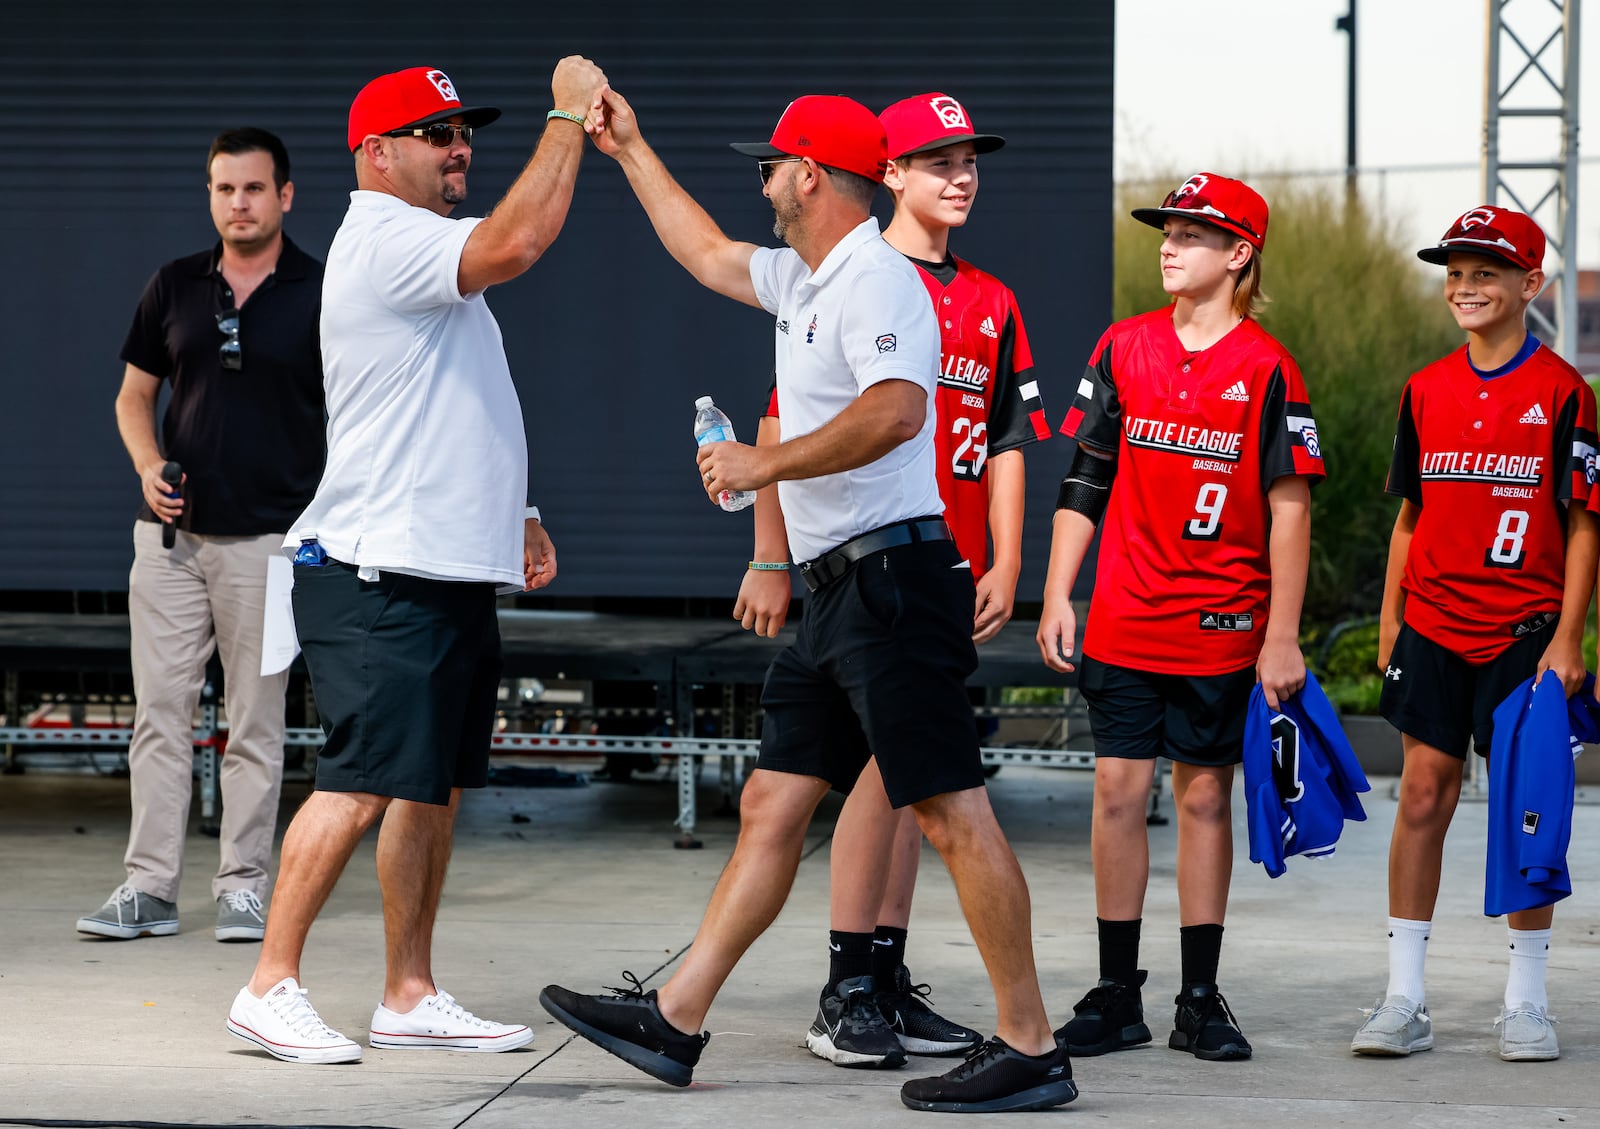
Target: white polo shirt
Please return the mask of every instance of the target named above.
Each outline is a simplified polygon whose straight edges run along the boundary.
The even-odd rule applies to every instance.
[[[863,532],[910,518],[944,512],[935,477],[935,394],[941,339],[927,291],[910,262],[884,241],[871,217],[839,241],[813,274],[793,249],[757,249],[749,268],[758,301],[776,317],[776,383],[783,439],[817,431],[873,385],[890,378],[912,381],[927,392],[926,417],[918,435],[874,461],[850,471],[778,484],[793,559],[810,561]]]
[[[527,483],[527,451],[520,404],[512,382],[497,323],[479,292],[463,298],[456,287],[461,253],[477,219],[451,220],[382,192],[356,191],[327,256],[320,328],[328,422],[326,468],[313,500],[288,533],[284,549],[291,554],[305,538],[316,537],[331,558],[351,564],[444,580],[495,582],[504,591],[523,590],[523,514]]]

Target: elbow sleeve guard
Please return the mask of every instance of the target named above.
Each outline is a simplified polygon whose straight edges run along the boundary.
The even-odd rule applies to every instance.
[[[1067,509],[1085,515],[1093,524],[1098,524],[1106,508],[1115,471],[1115,461],[1089,453],[1079,446],[1067,475],[1060,484],[1056,505],[1056,509]]]

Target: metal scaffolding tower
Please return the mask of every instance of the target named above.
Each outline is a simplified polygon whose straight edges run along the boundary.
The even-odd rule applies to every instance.
[[[1568,361],[1575,361],[1578,347],[1577,186],[1578,160],[1579,19],[1581,0],[1487,0],[1487,63],[1483,169],[1486,203],[1495,204],[1503,192],[1514,207],[1534,217],[1544,227],[1549,244],[1545,262],[1554,320],[1534,306],[1529,310],[1535,331]],[[1502,144],[1519,153],[1560,152],[1554,158],[1504,159]],[[1528,126],[1512,126],[1504,139],[1501,124],[1526,118]],[[1557,147],[1551,126],[1558,124],[1561,133]]]

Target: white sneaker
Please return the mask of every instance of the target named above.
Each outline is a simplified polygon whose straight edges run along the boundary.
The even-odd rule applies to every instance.
[[[1355,1054],[1395,1057],[1401,1057],[1433,1048],[1431,1019],[1426,1009],[1403,996],[1393,995],[1378,1002],[1352,1040],[1351,1049]]]
[[[1500,1058],[1506,1061],[1547,1061],[1559,1058],[1559,1048],[1554,1026],[1555,1022],[1548,1014],[1546,1009],[1525,1001],[1514,1008],[1504,1007],[1494,1024],[1499,1028],[1498,1050]]]
[[[275,1057],[285,1061],[307,1063],[340,1063],[360,1061],[363,1052],[360,1046],[327,1026],[308,1000],[307,993],[294,978],[283,978],[259,999],[243,987],[235,998],[227,1020],[227,1028],[230,1033],[265,1050]]]
[[[443,1049],[483,1052],[509,1051],[526,1045],[533,1040],[533,1031],[525,1025],[507,1025],[480,1018],[468,1011],[446,992],[440,989],[436,994],[425,997],[410,1012],[402,1014],[392,1011],[380,1003],[372,1018],[369,1042],[374,1049]]]

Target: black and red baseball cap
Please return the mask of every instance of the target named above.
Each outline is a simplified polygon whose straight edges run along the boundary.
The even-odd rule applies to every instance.
[[[452,82],[442,69],[428,67],[414,67],[380,76],[367,83],[356,96],[349,110],[347,141],[351,153],[359,149],[364,138],[460,116],[465,124],[476,128],[490,124],[502,115],[497,107],[464,107]]]
[[[1446,265],[1451,253],[1472,253],[1496,259],[1523,271],[1541,269],[1547,239],[1537,223],[1524,213],[1483,204],[1466,212],[1455,220],[1436,246],[1417,251],[1418,259],[1437,265]]]
[[[893,160],[963,142],[971,142],[979,154],[991,152],[1005,145],[1004,138],[997,135],[976,133],[964,105],[944,93],[930,92],[896,102],[881,112],[878,117],[885,130],[889,159]]]
[[[876,115],[860,103],[846,97],[833,95],[806,95],[791,102],[775,127],[770,142],[733,143],[731,147],[744,155],[765,159],[787,156],[809,157],[821,164],[882,182],[887,162],[884,130]]]
[[[1160,207],[1135,209],[1130,213],[1135,220],[1161,229],[1170,215],[1218,227],[1249,242],[1258,252],[1264,249],[1269,216],[1268,205],[1260,194],[1241,181],[1202,171],[1190,177],[1178,188],[1168,194]]]

